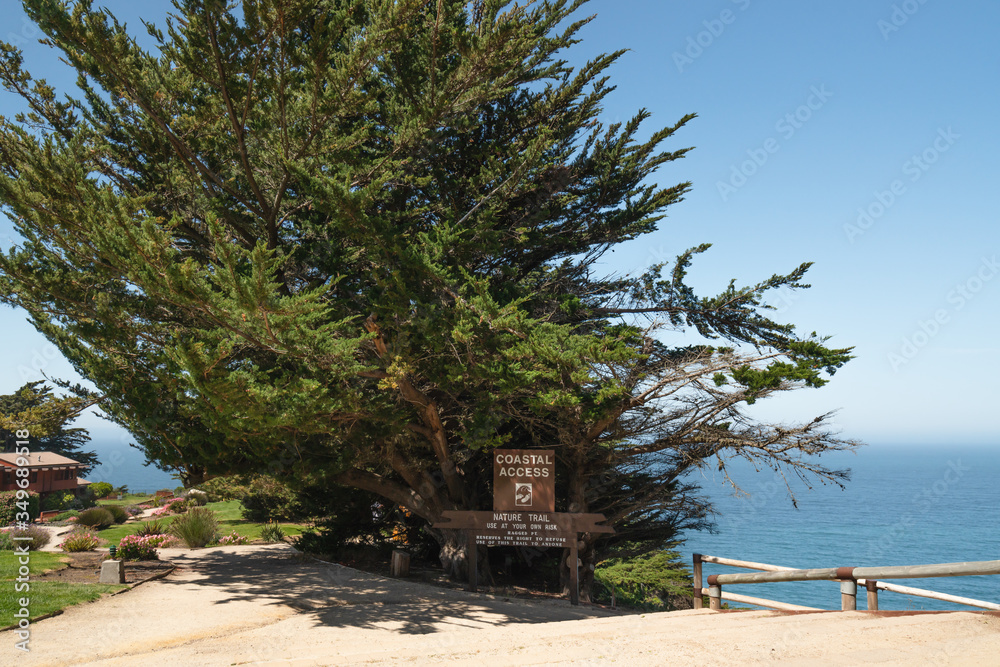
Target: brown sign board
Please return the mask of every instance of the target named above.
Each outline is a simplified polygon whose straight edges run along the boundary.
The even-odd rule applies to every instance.
[[[469,557],[469,587],[474,593],[477,589],[477,546],[508,546],[561,547],[570,549],[570,563],[578,563],[578,533],[615,533],[612,527],[597,524],[606,520],[604,514],[565,513],[522,511],[464,511],[451,510],[442,512],[442,519],[434,523],[432,527],[443,529],[467,529],[467,546]],[[573,604],[579,603],[579,578],[578,567],[570,567],[570,599]]]
[[[554,450],[527,450],[497,449],[492,452],[494,464],[494,511],[524,511],[553,513],[555,509],[555,479]]]
[[[482,511],[443,511],[442,520],[433,524],[435,528],[454,529],[472,529],[478,532],[490,533],[496,531],[521,530],[537,530],[547,534],[572,535],[579,533],[614,533],[613,527],[597,524],[606,520],[603,514],[589,513],[558,513]]]

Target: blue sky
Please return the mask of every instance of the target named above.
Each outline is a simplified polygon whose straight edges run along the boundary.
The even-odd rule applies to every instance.
[[[1000,443],[993,420],[1000,355],[996,334],[1000,324],[1000,206],[992,192],[1000,141],[997,118],[1000,51],[994,32],[1000,21],[1000,4],[983,1],[846,0],[836,3],[745,0],[682,2],[662,0],[592,0],[580,14],[597,14],[568,58],[574,63],[619,47],[630,49],[610,72],[617,89],[606,101],[605,120],[626,120],[643,106],[653,113],[647,133],[692,111],[700,116],[679,132],[667,148],[696,147],[685,158],[662,169],[655,180],[663,186],[690,179],[695,189],[670,211],[658,232],[608,255],[608,270],[629,271],[670,258],[698,243],[711,242],[714,248],[697,259],[689,276],[703,294],[723,289],[731,277],[746,285],[812,260],[807,291],[776,295],[777,318],[832,337],[833,345],[855,347],[857,357],[823,389],[801,391],[755,408],[760,417],[791,422],[839,408],[836,422],[845,435],[874,443]],[[1,308],[6,353],[0,357],[0,392],[7,393],[41,373],[72,379],[73,371],[16,311]],[[14,3],[6,3],[0,38],[23,45],[28,69],[65,88],[69,83]],[[168,2],[107,0],[103,4],[138,33],[140,15],[161,25]],[[0,113],[10,115],[18,108],[14,98],[0,95]],[[1,221],[0,238],[9,247],[12,227]],[[88,416],[82,425],[106,430],[106,424]]]

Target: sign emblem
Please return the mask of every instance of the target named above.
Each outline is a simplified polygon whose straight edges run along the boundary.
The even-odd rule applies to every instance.
[[[515,505],[521,507],[530,507],[532,503],[532,483],[515,483]]]

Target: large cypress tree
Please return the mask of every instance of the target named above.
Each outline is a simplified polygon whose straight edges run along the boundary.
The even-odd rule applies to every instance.
[[[648,112],[609,127],[600,121],[602,99],[611,91],[605,72],[621,53],[602,55],[575,71],[559,58],[587,19],[572,20],[581,1],[555,0],[524,6],[500,0],[272,0],[175,0],[175,15],[162,30],[147,26],[157,48],[147,53],[112,17],[86,0],[24,0],[26,11],[79,74],[80,96],[62,97],[26,72],[19,51],[3,46],[0,80],[31,107],[25,115],[0,121],[0,200],[25,241],[0,259],[2,299],[27,310],[35,324],[96,387],[103,411],[134,434],[152,461],[181,468],[191,480],[228,472],[269,471],[285,478],[364,488],[433,522],[444,509],[489,508],[489,449],[502,445],[558,450],[558,510],[606,512],[619,531],[617,546],[660,546],[684,527],[703,524],[707,509],[681,477],[713,457],[744,455],[797,474],[838,481],[844,474],[818,465],[808,455],[854,446],[827,431],[824,417],[796,427],[757,423],[742,408],[775,392],[821,384],[851,356],[766,317],[767,290],[799,286],[807,265],[751,286],[700,298],[685,284],[685,271],[701,246],[639,276],[604,276],[597,261],[613,246],[652,233],[689,184],[663,188],[650,182],[654,171],[686,154],[663,147],[693,116],[638,139]],[[457,574],[464,560],[464,537],[439,532],[443,562]],[[581,557],[591,566],[602,552],[589,534]]]

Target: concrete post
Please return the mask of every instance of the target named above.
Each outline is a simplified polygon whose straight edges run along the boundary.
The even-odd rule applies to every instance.
[[[102,562],[99,582],[110,584],[122,584],[126,583],[125,579],[124,562],[119,560],[107,560]]]

